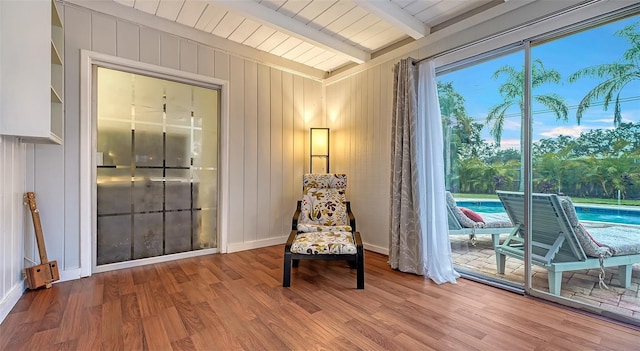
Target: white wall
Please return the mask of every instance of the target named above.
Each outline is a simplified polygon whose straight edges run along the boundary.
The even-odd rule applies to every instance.
[[[26,145],[19,143],[16,137],[0,136],[0,322],[4,319],[21,295],[24,290],[22,275],[24,247],[24,229],[26,225],[30,225],[28,214],[23,203],[23,195],[25,191]]]
[[[80,50],[85,49],[101,53],[213,77],[229,81],[230,218],[227,240],[231,251],[283,242],[290,229],[290,219],[299,196],[306,155],[303,151],[309,127],[322,125],[322,86],[320,81],[300,76],[235,56],[220,50],[155,29],[75,6],[64,6],[65,42],[65,138],[63,146],[36,145],[35,162],[37,169],[47,172],[35,172],[35,186],[38,193],[45,233],[54,239],[48,250],[50,259],[57,259],[61,268],[61,279],[79,278],[80,271],[79,187],[80,91]]]
[[[18,142],[17,138],[13,137],[0,135],[0,322],[4,319],[21,296],[24,289],[22,277],[24,241],[24,228],[27,212],[24,208],[22,198],[25,191],[26,153],[26,146]],[[0,79],[0,94],[2,94],[2,79]],[[0,40],[0,50],[2,50],[1,39]],[[0,67],[2,62],[0,58]]]
[[[482,14],[441,30],[427,37],[354,68],[325,79],[327,124],[332,128],[332,171],[348,173],[349,179],[348,196],[357,219],[357,226],[368,249],[383,253],[388,253],[389,236],[391,125],[393,89],[393,65],[402,58],[409,57],[419,59],[432,56],[504,32],[509,33],[451,53],[445,58],[455,61],[575,23],[629,6],[633,2],[603,2],[565,14],[559,14],[563,10],[579,2],[571,0],[562,2],[538,1],[530,3],[511,1],[503,5],[511,8],[507,11],[498,6],[492,10],[501,11],[501,15],[487,21]],[[552,19],[538,23],[534,20],[555,13]],[[523,28],[522,23],[532,23]]]
[[[348,194],[357,223],[357,228],[360,232],[367,249],[385,253],[388,247],[390,171],[391,119],[392,103],[392,72],[393,62],[386,62],[326,86],[327,114],[327,126],[331,128],[331,171],[348,174]]]
[[[63,8],[65,36],[65,119],[64,145],[33,145],[20,143],[16,137],[0,136],[0,322],[4,319],[24,291],[22,272],[24,267],[23,256],[37,261],[37,250],[33,241],[33,230],[29,211],[25,211],[22,198],[25,191],[36,191],[49,259],[58,261],[62,280],[80,278],[80,221],[79,217],[80,175],[79,165],[80,145],[80,50],[84,49],[217,78],[229,81],[229,131],[230,169],[228,250],[233,251],[282,243],[289,233],[291,216],[300,197],[302,174],[308,170],[308,131],[310,127],[324,127],[322,84],[317,70],[301,69],[301,76],[295,73],[300,67],[287,68],[284,60],[252,49],[240,48],[243,57],[230,54],[224,44],[228,41],[216,39],[210,40],[216,47],[189,40],[183,36],[205,38],[202,33],[171,23],[166,26],[171,33],[161,30],[166,24],[152,19],[147,26],[111,16],[67,3]],[[232,49],[238,49],[237,44],[228,42]]]

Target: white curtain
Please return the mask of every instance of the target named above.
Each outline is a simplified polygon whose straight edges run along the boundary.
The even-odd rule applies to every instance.
[[[445,194],[443,143],[443,136],[435,70],[433,61],[427,61],[419,65],[417,120],[416,126],[417,154],[417,168],[419,195],[419,208],[425,269],[426,275],[435,282],[439,284],[447,282],[454,283],[460,275],[454,270],[449,238]]]
[[[391,267],[400,271],[424,275],[439,284],[447,282],[454,283],[459,275],[453,268],[449,239],[445,196],[443,145],[442,128],[435,73],[432,61],[420,64],[416,85],[416,73],[411,59],[403,59],[394,68],[394,106],[392,118],[391,195],[391,205],[389,263]]]

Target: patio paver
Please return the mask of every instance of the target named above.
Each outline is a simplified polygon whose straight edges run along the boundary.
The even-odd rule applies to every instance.
[[[567,272],[563,273],[561,296],[575,300],[626,316],[640,319],[640,264],[635,264],[633,267],[631,287],[627,289],[620,287],[617,268],[605,268],[605,282],[609,289],[600,289],[598,276],[600,271],[596,269]],[[507,256],[504,275],[497,274],[495,255],[492,245],[491,236],[487,235],[477,236],[475,247],[468,238],[463,236],[450,236],[453,261],[456,266],[508,281],[523,284],[524,262]],[[547,270],[534,265],[532,269],[532,285],[536,289],[548,292]]]

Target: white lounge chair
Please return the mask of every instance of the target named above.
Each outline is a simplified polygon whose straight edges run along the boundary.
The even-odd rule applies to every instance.
[[[493,245],[494,249],[499,243],[501,234],[507,234],[512,232],[514,226],[505,215],[495,214],[479,213],[486,222],[476,222],[466,216],[457,204],[451,193],[447,190],[445,194],[447,205],[449,231],[449,235],[468,235],[474,243],[476,235],[489,234],[492,236]]]
[[[548,270],[549,292],[558,296],[561,290],[562,272],[600,268],[604,272],[604,267],[618,267],[620,284],[627,289],[631,284],[632,263],[640,263],[640,229],[628,226],[596,229],[587,231],[578,219],[573,204],[569,198],[551,194],[532,194],[532,211],[533,221],[531,237],[532,253],[532,263]],[[524,193],[499,191],[498,195],[511,220],[517,226],[502,244],[496,246],[497,272],[504,275],[506,255],[524,260]],[[625,233],[624,240],[619,240],[621,231]]]

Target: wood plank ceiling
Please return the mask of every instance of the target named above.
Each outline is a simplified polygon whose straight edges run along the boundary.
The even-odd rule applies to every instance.
[[[364,63],[378,52],[400,42],[419,39],[433,32],[433,28],[499,4],[504,0],[237,0],[233,1],[209,0],[113,0],[120,4],[260,50],[324,71],[330,72],[353,63]]]

